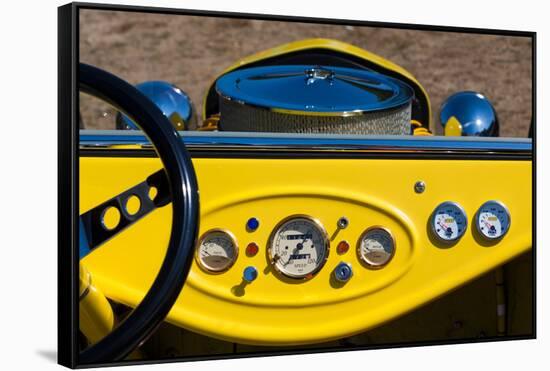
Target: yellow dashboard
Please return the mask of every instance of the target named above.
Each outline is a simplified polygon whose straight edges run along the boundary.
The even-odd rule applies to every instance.
[[[181,293],[166,320],[176,325],[210,336],[234,342],[269,345],[291,345],[328,341],[364,331],[395,318],[436,298],[530,249],[532,245],[532,206],[531,161],[516,160],[388,158],[203,158],[193,158],[200,191],[199,241],[191,272]],[[165,253],[171,222],[171,205],[156,210],[81,260],[92,275],[94,284],[113,300],[133,307],[140,302],[156,275]],[[162,167],[157,158],[121,156],[86,156],[80,158],[80,214],[140,182]],[[489,200],[497,200],[508,209],[509,228],[503,237],[493,240],[484,238],[476,223],[478,209]],[[435,209],[445,201],[455,202],[465,214],[462,235],[451,241],[444,241],[433,228]],[[229,261],[204,259],[211,251],[206,243],[201,256],[201,243],[218,230],[230,237]],[[368,257],[365,236],[374,229],[387,232],[386,245]],[[284,227],[295,216],[307,227],[301,233],[290,235]],[[311,259],[313,266],[293,264],[298,258]],[[290,258],[282,259],[286,245],[291,243]],[[338,276],[343,263],[346,267],[345,277]]]

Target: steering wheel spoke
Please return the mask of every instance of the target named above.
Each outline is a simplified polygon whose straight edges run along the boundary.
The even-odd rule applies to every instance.
[[[165,172],[161,169],[148,177],[142,182],[128,189],[84,213],[80,217],[80,236],[79,259],[83,258],[95,249],[145,216],[157,208],[164,206],[171,201],[171,196]],[[106,212],[113,207],[118,212],[119,220],[114,226],[110,227],[105,223]],[[129,200],[135,196],[139,201],[137,210],[132,212],[128,206]],[[151,188],[157,192],[153,197],[151,194]]]

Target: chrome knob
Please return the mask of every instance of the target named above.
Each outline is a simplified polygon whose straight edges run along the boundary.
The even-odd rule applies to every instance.
[[[336,267],[333,272],[334,276],[335,279],[340,282],[344,283],[350,280],[353,275],[353,271],[350,263],[340,262]]]

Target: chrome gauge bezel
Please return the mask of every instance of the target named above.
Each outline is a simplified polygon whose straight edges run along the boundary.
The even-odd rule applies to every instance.
[[[460,240],[465,234],[468,228],[468,218],[467,214],[465,210],[461,205],[456,202],[452,201],[446,201],[441,203],[435,207],[430,218],[430,229],[433,235],[439,242],[446,243],[454,243]],[[445,239],[438,235],[435,229],[435,220],[437,215],[437,211],[442,208],[449,206],[453,206],[459,209],[462,214],[464,218],[464,227],[460,233],[458,233],[456,237],[451,239]]]
[[[474,219],[474,223],[476,226],[476,230],[479,236],[484,239],[488,241],[497,241],[501,239],[506,235],[510,228],[511,224],[511,215],[508,208],[503,202],[496,200],[489,200],[481,205],[476,212]],[[485,207],[491,204],[495,204],[503,208],[505,212],[508,219],[507,227],[500,236],[496,237],[490,237],[486,235],[480,230],[479,221],[481,210]]]
[[[381,269],[388,265],[392,260],[395,255],[397,247],[396,240],[393,234],[389,228],[380,225],[376,225],[366,228],[361,234],[357,242],[356,251],[357,257],[361,264],[367,268],[376,270]],[[390,238],[392,245],[392,252],[389,258],[384,263],[380,264],[375,264],[366,260],[361,252],[361,248],[362,242],[366,236],[376,230],[380,230],[386,233]]]
[[[307,280],[312,278],[323,268],[327,261],[330,253],[330,240],[327,232],[323,225],[318,219],[306,214],[295,214],[286,217],[279,221],[273,229],[269,237],[266,251],[268,260],[274,271],[281,276],[295,280]],[[278,267],[273,257],[273,245],[275,236],[281,227],[294,219],[303,219],[307,220],[315,225],[321,233],[325,250],[325,254],[324,258],[314,270],[305,275],[294,275],[284,271]]]
[[[229,230],[220,228],[213,228],[203,233],[199,239],[196,245],[195,252],[195,259],[199,267],[203,270],[209,273],[216,274],[223,273],[227,271],[234,265],[237,260],[239,253],[239,248],[235,237]],[[215,233],[223,233],[231,240],[233,248],[234,256],[229,265],[226,266],[221,269],[213,269],[204,264],[200,256],[200,248],[202,244],[208,237]]]

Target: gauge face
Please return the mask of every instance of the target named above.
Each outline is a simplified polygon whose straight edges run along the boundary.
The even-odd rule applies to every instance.
[[[323,266],[328,256],[329,243],[327,234],[324,228],[318,221],[306,216],[295,216],[284,219],[277,225],[271,235],[269,243],[268,255],[275,269],[284,275],[293,278],[309,278]]]
[[[486,239],[493,240],[503,237],[507,232],[510,226],[511,218],[510,220],[510,215],[506,207],[501,203],[497,201],[488,201],[480,207],[476,215],[476,221],[475,221],[477,229],[481,236]]]
[[[387,264],[392,258],[395,252],[395,241],[390,231],[382,227],[372,227],[363,232],[360,238],[357,251],[359,259],[365,264],[370,267],[379,268]]]
[[[461,206],[453,202],[444,202],[435,209],[431,221],[431,227],[436,237],[445,242],[451,242],[460,239],[464,234],[467,228],[467,217]]]
[[[211,272],[221,272],[230,268],[236,260],[238,254],[238,250],[235,238],[228,232],[220,229],[219,229],[215,229],[205,232],[199,241],[199,242],[196,254],[197,261],[202,268]]]

